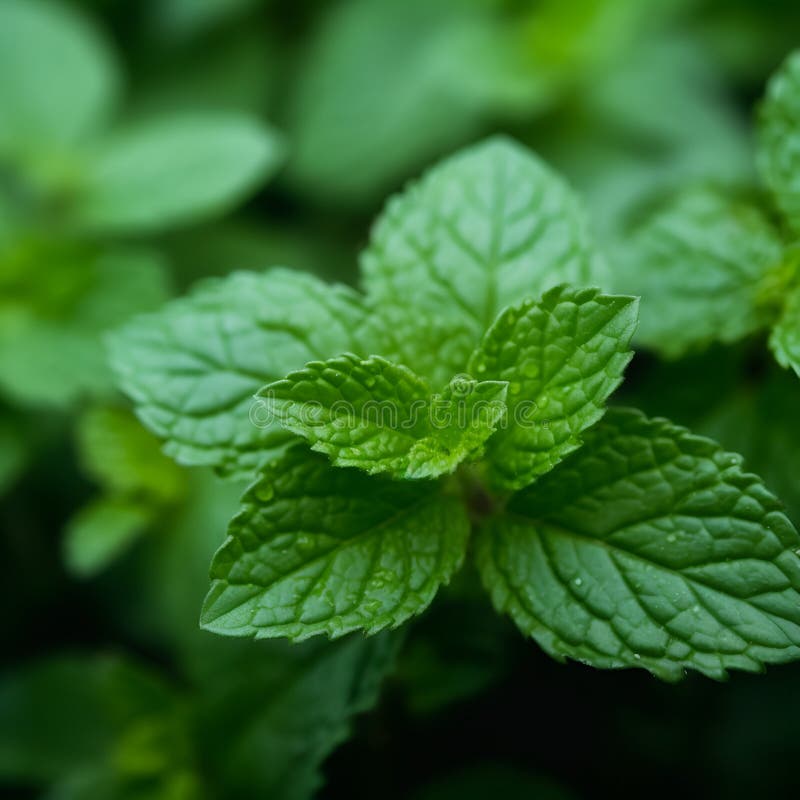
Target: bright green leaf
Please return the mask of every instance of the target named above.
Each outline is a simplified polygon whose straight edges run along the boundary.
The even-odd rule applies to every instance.
[[[580,206],[567,185],[534,155],[509,139],[495,138],[461,152],[441,163],[389,203],[373,230],[370,243],[361,260],[368,297],[395,335],[397,351],[382,354],[409,366],[436,384],[442,384],[453,374],[463,370],[471,351],[502,309],[526,296],[538,296],[558,283],[603,284],[602,275],[589,252],[589,239]],[[431,346],[425,325],[418,329],[419,321],[429,316],[437,319],[437,342],[450,340],[443,354]]]
[[[274,422],[263,417],[253,397],[261,387],[314,359],[322,359],[357,346],[354,332],[363,322],[363,311],[357,294],[346,288],[324,284],[311,276],[279,268],[260,273],[236,273],[226,278],[206,280],[188,297],[175,301],[158,313],[138,318],[111,337],[111,360],[123,389],[134,399],[139,416],[154,433],[167,440],[165,452],[183,464],[213,466],[226,473],[248,474],[285,447],[292,437]]]
[[[758,671],[767,663],[783,663],[800,657],[800,538],[777,501],[756,476],[742,472],[740,457],[723,451],[717,444],[661,419],[649,419],[637,412],[616,409],[586,435],[585,446],[560,467],[512,498],[506,509],[485,524],[478,537],[476,556],[484,581],[498,610],[509,612],[519,627],[556,658],[571,657],[600,668],[642,667],[665,679],[679,679],[687,667],[721,679],[730,668]]]
[[[359,629],[370,633],[396,626],[428,607],[440,585],[447,582],[463,561],[470,524],[458,498],[444,494],[436,483],[396,482],[330,466],[326,460],[299,447],[289,451],[283,459],[267,466],[258,481],[246,492],[240,512],[231,523],[228,538],[213,560],[211,571],[213,582],[202,611],[201,624],[206,629],[219,634],[265,638],[285,636],[297,640],[321,633],[334,637]]]
[[[615,272],[614,283],[617,290],[642,296],[641,323],[637,338],[643,344],[671,357],[677,357],[692,349],[717,341],[730,343],[768,324],[771,313],[768,292],[773,274],[779,272],[783,255],[782,243],[777,231],[760,209],[746,202],[731,199],[711,190],[698,188],[685,191],[674,198],[635,232]]]
[[[490,440],[487,455],[495,482],[507,488],[521,488],[551,469],[568,454],[581,445],[581,433],[603,416],[607,398],[621,382],[624,369],[632,355],[628,345],[637,325],[638,303],[636,298],[601,294],[598,290],[556,287],[545,294],[540,302],[526,301],[502,312],[470,360],[469,370],[472,375],[509,382],[507,424]]]
[[[265,387],[259,394],[284,427],[308,440],[313,449],[328,454],[337,466],[361,468],[370,473],[388,472],[398,478],[432,478],[452,471],[464,460],[479,453],[505,413],[506,383],[493,381],[481,382],[455,378],[441,394],[432,395],[427,384],[406,367],[396,365],[378,356],[362,359],[350,353],[330,360],[311,362],[303,369]]]
[[[800,51],[795,51],[789,56],[781,67],[770,79],[759,115],[759,132],[760,136],[758,158],[759,168],[765,182],[774,195],[777,203],[795,230],[800,230]]]
[[[114,103],[119,81],[116,63],[106,44],[88,22],[70,6],[39,0],[0,0],[0,150],[10,150],[16,154],[74,142],[98,129],[105,121]]]
[[[276,169],[282,157],[282,148],[276,134],[254,119],[233,113],[217,112],[213,114],[188,113],[173,117],[163,117],[123,130],[99,145],[97,151],[88,154],[82,197],[75,210],[78,220],[93,231],[121,233],[158,230],[178,224],[193,222],[227,211],[237,204]]]

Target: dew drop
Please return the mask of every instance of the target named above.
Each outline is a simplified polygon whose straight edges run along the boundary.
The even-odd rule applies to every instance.
[[[533,379],[538,377],[540,372],[538,364],[532,361],[529,361],[522,366],[522,373],[525,377]]]
[[[574,584],[577,586],[581,586],[583,582],[582,578],[578,577],[574,579]]]
[[[669,534],[667,537],[667,542],[672,543],[676,542],[677,538],[675,534]]]
[[[641,659],[641,655],[637,653],[633,653],[634,657],[636,660],[640,660]]]

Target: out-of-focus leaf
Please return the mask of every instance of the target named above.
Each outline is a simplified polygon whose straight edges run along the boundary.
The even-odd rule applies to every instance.
[[[82,191],[74,212],[79,223],[94,232],[150,232],[174,225],[198,221],[213,214],[229,210],[271,174],[281,161],[283,148],[276,133],[253,118],[240,114],[217,112],[204,114],[187,112],[179,115],[160,117],[121,130],[87,153]]]
[[[93,769],[113,759],[113,749],[121,735],[140,720],[164,718],[174,707],[174,699],[167,687],[145,670],[116,657],[95,656],[90,658],[62,657],[40,662],[4,676],[0,682],[0,773],[4,778],[41,783],[57,780],[85,769]]]
[[[800,430],[797,420],[797,411],[800,406],[800,383],[794,375],[775,368],[757,386],[745,385],[739,391],[731,390],[719,394],[715,403],[707,403],[706,413],[694,424],[695,429],[720,441],[724,446],[742,454],[746,460],[746,466],[759,474],[768,486],[787,506],[795,525],[800,525]]]
[[[13,401],[28,405],[64,407],[85,394],[102,395],[111,392],[112,383],[102,340],[102,333],[136,313],[151,310],[161,305],[168,295],[162,261],[147,250],[112,250],[98,256],[86,252],[86,270],[79,272],[80,282],[72,291],[68,301],[46,312],[37,309],[27,302],[4,307],[0,304],[0,390]],[[35,272],[27,273],[27,279],[34,288],[40,281]]]
[[[293,150],[288,173],[299,187],[317,196],[356,204],[374,198],[375,194],[418,164],[466,140],[480,129],[479,122],[489,107],[536,105],[539,77],[522,69],[522,43],[510,22],[505,28],[488,15],[491,6],[454,0],[348,0],[332,10],[312,40],[301,74],[289,125]]]
[[[641,343],[672,358],[716,340],[730,343],[768,324],[774,312],[768,302],[768,291],[773,275],[782,272],[783,246],[779,233],[757,206],[725,197],[716,191],[697,188],[682,192],[644,224],[635,234],[623,258],[616,263],[613,278],[615,289],[642,296],[641,322],[637,337]]]
[[[786,216],[790,226],[800,232],[800,50],[793,52],[770,80],[759,116],[759,167],[765,182],[774,194],[777,204]]]
[[[785,304],[781,315],[772,330],[769,342],[771,348],[781,366],[793,369],[798,376],[800,376],[800,287],[795,287],[784,300]]]
[[[184,485],[185,473],[162,453],[159,440],[145,429],[132,413],[126,409],[109,406],[97,406],[88,410],[80,419],[77,432],[79,457],[87,474],[109,492],[130,495],[141,495],[158,500],[171,500],[178,496]]]
[[[371,638],[351,637],[339,642],[307,643],[301,646],[275,642],[252,645],[250,657],[238,667],[232,663],[225,682],[217,680],[201,694],[196,723],[200,732],[199,752],[202,764],[214,774],[227,799],[236,800],[264,797],[273,800],[309,800],[322,783],[320,768],[323,759],[348,736],[354,715],[367,710],[376,702],[382,680],[393,666],[400,639],[397,634],[382,634]]]
[[[156,510],[139,501],[123,498],[110,497],[98,500],[83,508],[70,521],[65,532],[64,555],[67,568],[75,575],[85,578],[90,577],[99,572],[128,548],[142,534],[153,521]]]
[[[0,150],[26,154],[30,151],[73,142],[96,131],[105,121],[114,103],[118,86],[117,65],[106,44],[90,24],[74,8],[48,0],[0,0]]]

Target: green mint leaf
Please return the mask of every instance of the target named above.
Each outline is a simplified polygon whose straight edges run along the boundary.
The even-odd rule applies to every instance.
[[[333,638],[358,629],[371,633],[397,625],[428,607],[440,585],[447,582],[463,561],[470,524],[459,499],[443,494],[438,484],[399,482],[367,476],[359,471],[334,468],[325,459],[298,446],[265,468],[261,477],[245,494],[240,512],[231,522],[228,538],[214,558],[211,569],[213,582],[203,608],[200,624],[206,629],[219,634],[265,638],[286,636],[296,641],[322,632]]]
[[[369,246],[362,256],[364,283],[370,302],[395,334],[397,350],[383,354],[410,367],[439,386],[453,374],[462,371],[472,350],[502,309],[526,296],[538,296],[559,283],[604,284],[589,250],[589,239],[581,208],[568,186],[532,153],[509,139],[495,138],[461,152],[439,164],[400,195],[391,199],[373,230]],[[438,319],[437,341],[449,341],[444,354],[431,347],[425,327],[418,328],[419,320],[429,316]]]
[[[530,30],[524,15],[483,3],[433,2],[426,0],[408,0],[392,6],[372,0],[349,0],[332,8],[310,40],[290,107],[290,139],[294,150],[289,174],[303,191],[334,203],[360,204],[372,199],[424,162],[463,143],[480,128],[479,117],[499,113],[530,113],[554,83],[531,59]]]
[[[277,168],[282,158],[282,148],[276,134],[256,120],[241,114],[217,112],[213,114],[189,114],[161,118],[121,131],[99,145],[87,161],[82,198],[75,212],[81,223],[96,232],[148,232],[183,223],[193,222],[227,211],[239,202]]]
[[[113,377],[107,363],[102,338],[106,331],[121,324],[135,314],[151,311],[161,306],[169,295],[163,261],[149,250],[121,249],[98,254],[81,250],[85,268],[72,275],[77,286],[65,289],[69,301],[54,303],[55,298],[36,296],[36,288],[28,285],[42,283],[33,269],[27,272],[22,299],[0,297],[0,391],[19,404],[47,407],[66,407],[85,396],[104,397],[113,392]],[[63,290],[68,281],[62,283],[54,281],[55,287]],[[74,264],[69,262],[65,271],[71,272]]]
[[[742,472],[740,457],[724,452],[717,444],[661,419],[648,419],[636,411],[614,409],[586,435],[585,446],[560,467],[512,498],[505,510],[484,524],[476,543],[477,563],[497,609],[510,613],[519,627],[556,658],[570,657],[598,667],[644,667],[662,679],[679,679],[687,667],[719,679],[731,668],[758,671],[766,664],[790,661],[800,656],[800,539],[779,503],[756,476]]]
[[[138,318],[110,337],[111,361],[123,389],[134,399],[139,416],[152,431],[166,440],[165,452],[182,464],[214,466],[225,474],[248,474],[284,448],[292,437],[276,423],[263,419],[253,397],[260,388],[313,359],[323,359],[356,346],[353,332],[362,323],[363,311],[357,293],[340,286],[328,286],[312,276],[283,269],[274,269],[261,273],[236,273],[223,279],[206,280],[189,296],[169,304],[158,313]]]
[[[800,377],[800,288],[795,287],[789,294],[785,301],[783,312],[771,331],[769,344],[777,360],[784,368],[793,369]]]
[[[603,416],[607,398],[621,382],[623,372],[632,355],[629,344],[637,324],[638,300],[632,297],[603,295],[598,290],[557,287],[546,293],[539,302],[526,301],[502,312],[469,362],[469,373],[482,377],[509,382],[507,424],[489,441],[487,455],[493,480],[505,488],[520,489],[548,471],[581,444],[581,433]]]
[[[322,764],[331,752],[350,735],[354,717],[376,705],[383,679],[393,667],[403,635],[395,633],[383,633],[373,637],[353,636],[332,643],[318,640],[295,644],[284,641],[260,642],[256,648],[215,648],[215,652],[228,654],[195,694],[199,727],[204,736],[200,767],[204,777],[210,773],[217,793],[236,798],[264,797],[273,800],[306,800],[317,796],[323,783]],[[228,721],[225,726],[219,724],[220,718]]]
[[[64,559],[67,569],[74,575],[84,578],[92,577],[101,571],[128,549],[153,523],[157,514],[156,508],[149,506],[140,500],[117,497],[100,498],[80,510],[68,523],[64,543]]]
[[[159,440],[146,430],[130,411],[122,408],[107,406],[96,406],[88,410],[79,420],[77,432],[78,457],[85,472],[104,489],[112,493],[142,496],[161,501],[173,500],[181,494],[185,481],[185,473],[162,453]]]
[[[769,81],[759,115],[759,135],[758,166],[764,181],[774,195],[777,204],[794,230],[800,230],[800,51],[794,51]]]
[[[783,255],[783,246],[778,232],[761,210],[751,204],[726,197],[712,190],[697,188],[681,192],[637,230],[615,273],[615,290],[642,296],[642,312],[637,341],[672,358],[715,341],[730,343],[766,326],[772,312],[761,302],[772,273],[780,269]]]
[[[27,152],[14,154],[30,156],[29,149],[35,152],[77,141],[101,127],[107,118],[115,102],[119,84],[118,67],[106,43],[84,17],[66,5],[36,0],[1,0],[0,5],[0,151],[19,151],[23,146]]]
[[[313,362],[282,380],[266,386],[259,394],[284,427],[308,440],[313,449],[328,454],[336,466],[360,468],[370,473],[387,472],[398,478],[432,478],[453,471],[457,465],[480,450],[505,413],[506,383],[493,381],[481,382],[455,378],[441,394],[432,396],[428,384],[410,370],[377,356],[362,359],[351,353],[333,359]]]

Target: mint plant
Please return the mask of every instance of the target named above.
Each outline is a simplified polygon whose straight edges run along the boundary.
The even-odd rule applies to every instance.
[[[0,0],[0,394],[9,401],[26,407],[67,409],[85,397],[108,397],[113,389],[101,342],[103,333],[134,314],[158,308],[170,294],[165,260],[159,252],[140,243],[114,241],[120,237],[141,237],[212,218],[236,205],[277,169],[283,158],[283,146],[277,131],[241,112],[199,109],[147,115],[123,108],[122,67],[110,44],[76,9],[40,0]]]
[[[556,658],[570,657],[597,667],[642,667],[669,681],[691,668],[720,679],[731,668],[750,670],[800,657],[800,539],[778,501],[734,454],[665,420],[647,418],[636,410],[604,409],[630,358],[638,301],[581,286],[602,283],[608,268],[592,251],[581,210],[567,186],[536,157],[508,139],[493,139],[451,157],[389,202],[362,257],[365,293],[325,285],[311,276],[275,269],[206,282],[193,293],[125,326],[111,340],[112,363],[145,424],[166,440],[166,451],[184,464],[211,465],[227,475],[256,475],[211,566],[212,583],[200,617],[204,629],[226,635],[300,640],[321,633],[334,637],[358,630],[370,633],[399,625],[425,609],[468,557],[473,559],[495,606]]]
[[[728,344],[760,331],[769,332],[769,346],[780,365],[800,374],[800,288],[798,237],[800,226],[800,58],[800,50],[791,54],[770,80],[758,114],[756,158],[763,186],[739,188],[693,184],[680,189],[637,227],[628,243],[624,244],[613,286],[642,295],[645,309],[638,341],[672,359],[716,341]]]

